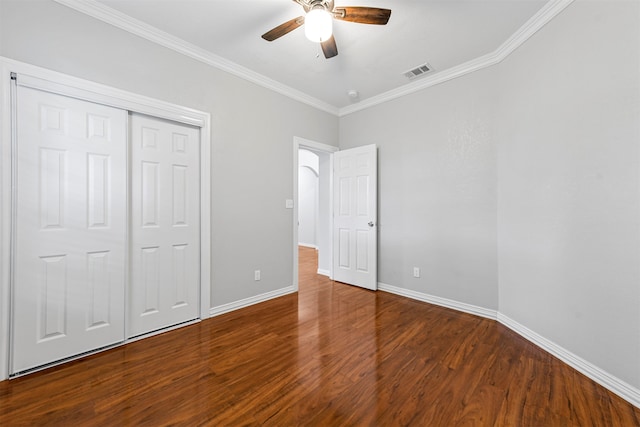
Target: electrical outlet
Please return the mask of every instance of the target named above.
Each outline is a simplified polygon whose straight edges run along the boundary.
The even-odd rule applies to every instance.
[[[254,280],[257,281],[261,280],[261,274],[260,270],[255,270],[254,273]]]
[[[420,268],[418,267],[414,267],[413,270],[413,277],[415,278],[419,278],[420,276]]]

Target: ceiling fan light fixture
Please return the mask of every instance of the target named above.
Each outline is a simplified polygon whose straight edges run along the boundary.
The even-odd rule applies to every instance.
[[[328,11],[323,8],[317,8],[309,11],[305,17],[305,35],[311,41],[320,43],[329,39],[332,34],[332,16]]]

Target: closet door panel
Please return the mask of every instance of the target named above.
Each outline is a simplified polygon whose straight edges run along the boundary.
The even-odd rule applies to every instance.
[[[16,194],[14,278],[12,296],[13,308],[11,374],[23,371],[124,340],[124,301],[126,270],[126,233],[127,113],[121,110],[25,87],[17,86]]]
[[[131,198],[131,278],[129,292],[130,297],[128,325],[128,338],[198,318],[200,285],[199,268],[199,130],[190,126],[132,113],[131,120],[132,183]]]

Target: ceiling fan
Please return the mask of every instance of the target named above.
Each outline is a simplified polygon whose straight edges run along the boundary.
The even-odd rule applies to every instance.
[[[351,6],[335,7],[334,0],[293,0],[304,8],[306,15],[292,19],[274,28],[262,35],[262,38],[270,42],[275,40],[305,24],[305,35],[312,41],[321,43],[322,50],[326,58],[332,58],[338,54],[337,46],[332,33],[332,20],[334,19],[365,24],[386,25],[391,15],[391,10],[387,9],[368,7],[355,7]]]

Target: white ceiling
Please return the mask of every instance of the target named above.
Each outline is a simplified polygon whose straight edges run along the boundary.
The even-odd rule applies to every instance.
[[[275,26],[303,14],[302,6],[290,0],[98,0],[101,4],[152,26],[213,54],[336,108],[341,109],[411,83],[402,73],[426,62],[434,69],[427,76],[446,71],[476,58],[492,53],[511,37],[544,6],[548,0],[336,0],[336,6],[368,6],[393,9],[387,26],[367,25],[334,20],[334,33],[339,53],[337,57],[325,60],[319,45],[306,39],[302,27],[272,42],[265,41],[260,36]],[[359,98],[353,101],[346,93],[351,90],[359,91]]]

